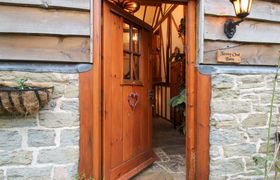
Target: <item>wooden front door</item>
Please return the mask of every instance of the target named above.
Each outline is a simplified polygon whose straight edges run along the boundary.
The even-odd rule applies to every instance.
[[[103,12],[103,103],[103,178],[107,180],[124,179],[128,179],[138,173],[143,169],[154,162],[155,156],[152,150],[152,113],[151,104],[149,98],[149,92],[152,88],[151,84],[151,80],[149,52],[151,48],[151,32],[132,21],[125,18],[120,11],[112,10],[113,7],[104,1]]]

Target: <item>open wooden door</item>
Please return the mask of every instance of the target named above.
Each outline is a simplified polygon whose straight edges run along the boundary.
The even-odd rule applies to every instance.
[[[152,164],[155,160],[155,156],[152,150],[152,110],[149,95],[152,88],[151,83],[151,63],[149,57],[149,53],[151,45],[151,32],[135,22],[131,18],[127,19],[121,14],[124,12],[113,10],[110,4],[104,1],[103,8],[103,99],[103,178],[107,180],[124,179],[128,179],[138,173],[146,167]]]

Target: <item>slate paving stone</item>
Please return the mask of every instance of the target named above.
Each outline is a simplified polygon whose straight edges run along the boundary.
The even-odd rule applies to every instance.
[[[186,150],[184,144],[183,146],[181,145],[178,145],[174,146],[166,146],[162,148],[165,153],[169,155],[184,155]]]
[[[180,162],[173,160],[172,161],[164,162],[159,162],[158,164],[164,167],[169,171],[167,172],[178,173],[183,173],[184,171],[184,166],[182,166]]]
[[[172,173],[170,174],[172,175],[174,180],[186,180],[186,174],[182,173],[174,173],[176,174]]]
[[[145,172],[139,176],[134,178],[133,180],[174,180],[173,176],[168,173],[164,171],[160,171],[158,172],[147,172],[147,173]]]
[[[164,152],[160,152],[158,153],[157,154],[158,158],[159,156],[160,161],[164,162],[169,161],[170,161],[170,159],[166,153]]]
[[[154,134],[153,139],[154,151],[160,159],[154,163],[154,164],[132,179],[133,180],[185,180],[186,176],[185,169],[186,169],[185,156],[186,158],[185,151],[185,138],[179,135],[178,131],[174,129],[172,124],[164,120],[158,119],[154,119]]]

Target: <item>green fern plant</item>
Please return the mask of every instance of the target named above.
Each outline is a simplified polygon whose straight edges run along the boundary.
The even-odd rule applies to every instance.
[[[170,98],[169,105],[172,107],[179,111],[179,110],[183,110],[184,114],[185,117],[186,115],[186,89],[184,88],[180,93],[179,95],[175,96],[171,99]],[[186,132],[186,127],[185,122],[184,120],[179,128],[179,131],[183,133],[185,136]]]

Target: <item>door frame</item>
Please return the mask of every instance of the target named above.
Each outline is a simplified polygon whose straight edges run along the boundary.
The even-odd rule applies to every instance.
[[[186,179],[190,180],[199,179],[209,179],[209,134],[210,112],[211,86],[211,77],[200,74],[196,67],[197,63],[197,49],[196,45],[198,41],[197,36],[196,24],[197,20],[196,17],[198,12],[197,10],[198,0],[188,0],[185,10],[185,18],[187,19],[186,30],[188,38],[186,38],[186,67],[187,103],[186,110],[187,114],[186,119]],[[92,14],[93,22],[92,27],[93,47],[93,65],[90,71],[80,74],[80,149],[79,172],[80,176],[93,177],[98,180],[102,178],[102,92],[102,55],[101,51],[102,45],[102,0],[92,0]],[[161,0],[161,2],[171,2],[168,0]]]
[[[198,32],[196,23],[198,18],[197,17],[199,12],[197,7],[199,2],[196,0],[189,0],[187,5],[185,9],[186,27],[186,36],[185,40],[186,48],[186,92],[187,96],[186,111],[186,179],[189,180],[205,180],[209,179],[209,161],[210,157],[209,154],[210,150],[209,146],[210,120],[210,112],[211,90],[211,76],[201,74],[197,68],[198,64],[197,60],[198,42],[199,41],[197,33]]]

